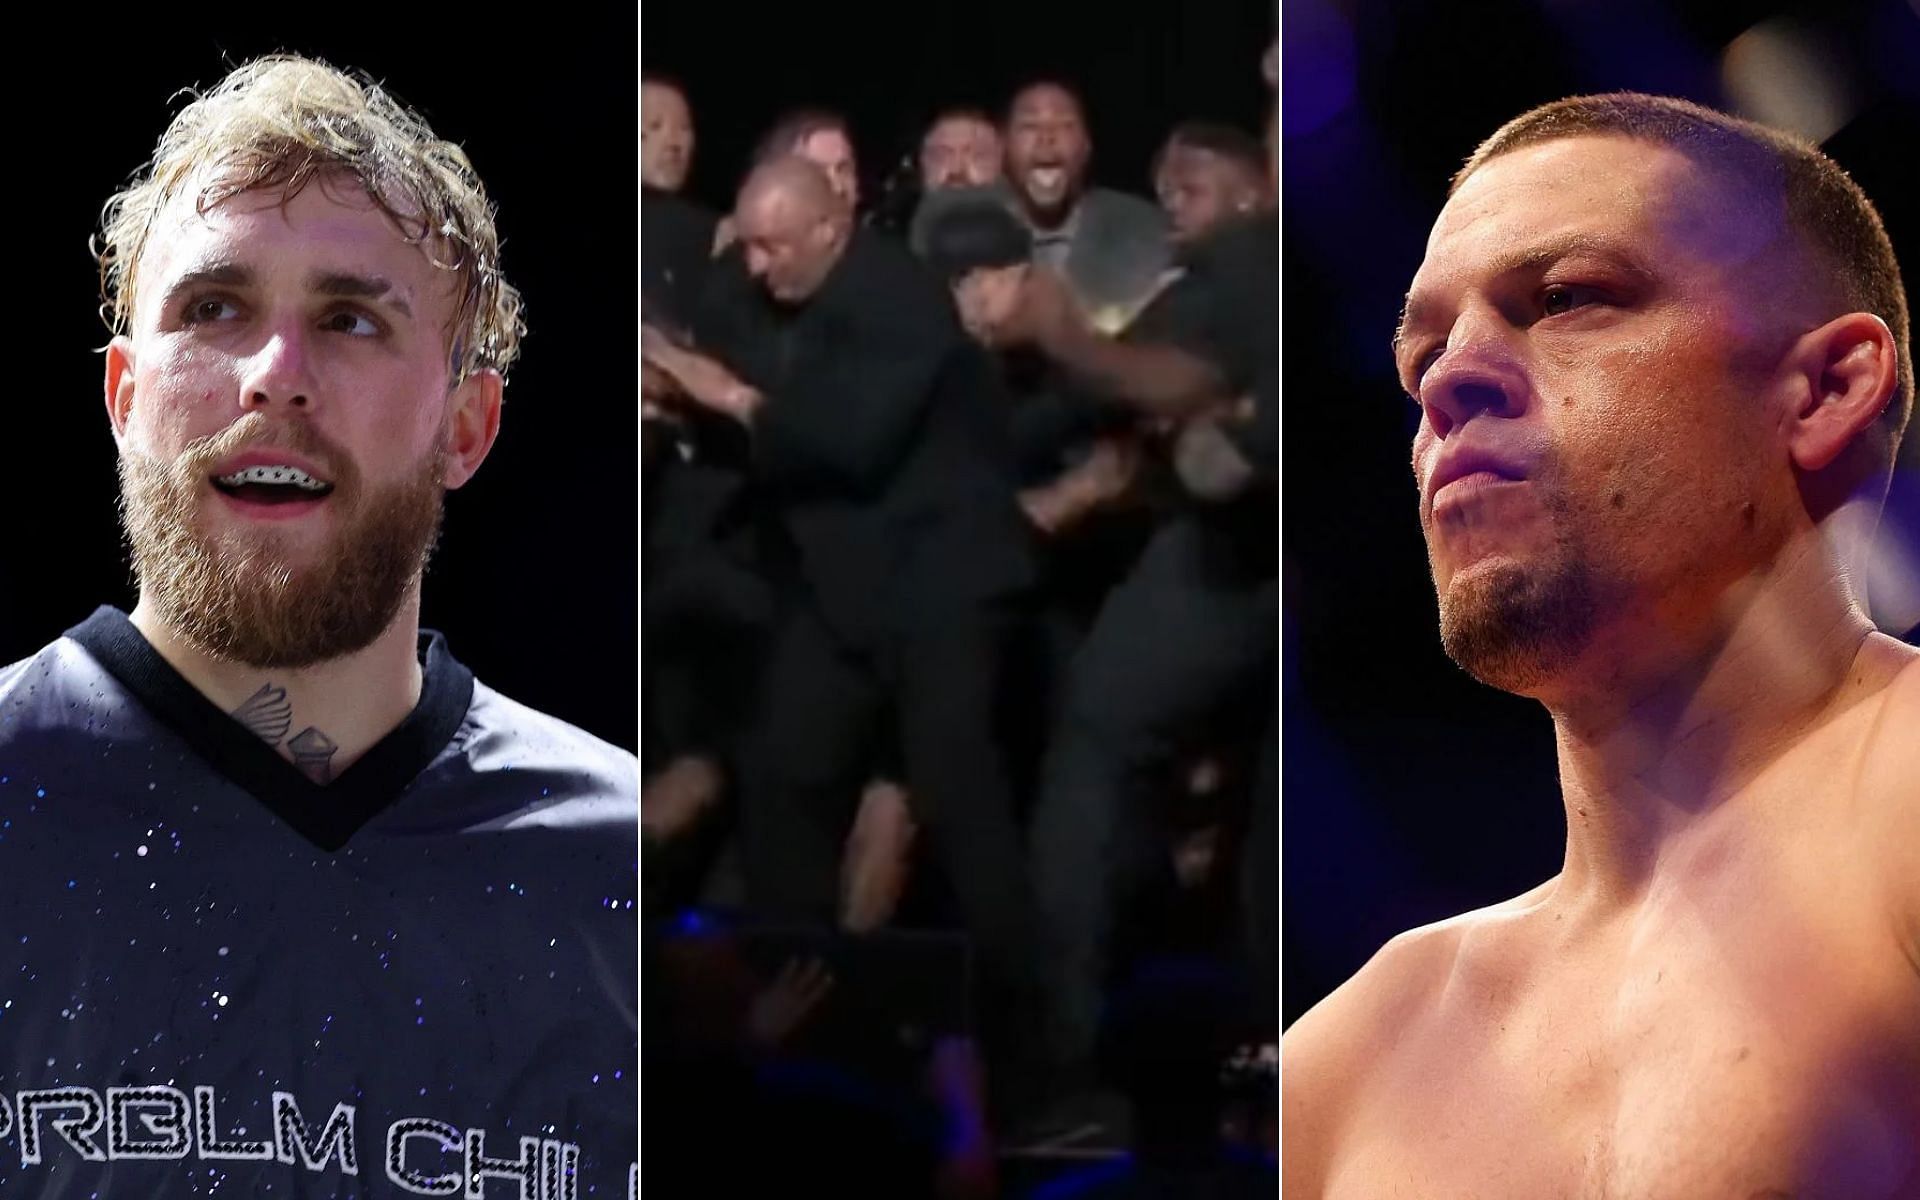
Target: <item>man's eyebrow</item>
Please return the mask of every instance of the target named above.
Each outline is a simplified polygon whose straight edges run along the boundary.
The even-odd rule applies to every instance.
[[[310,290],[332,297],[370,300],[385,304],[410,320],[413,316],[412,308],[390,279],[377,275],[365,275],[341,271],[326,271],[310,275],[306,283]],[[257,276],[249,266],[233,262],[214,262],[185,271],[168,285],[162,297],[163,306],[169,305],[181,295],[205,287],[246,287],[255,284]]]
[[[1428,295],[1409,292],[1405,298],[1391,341],[1393,359],[1397,365],[1405,346],[1409,328],[1422,320],[1426,312],[1435,306]]]
[[[182,294],[208,286],[231,287],[243,287],[253,283],[254,275],[250,268],[234,262],[212,262],[185,272],[169,283],[161,297],[162,307],[168,307]]]
[[[1404,344],[1407,330],[1413,315],[1415,300],[1410,292],[1405,298],[1391,340],[1391,349],[1393,360],[1398,363]]]
[[[340,298],[361,299],[385,304],[410,319],[414,316],[411,307],[392,281],[382,276],[354,274],[350,272],[328,271],[308,276],[308,287],[319,294]]]
[[[1512,251],[1509,255],[1495,260],[1493,270],[1496,276],[1538,270],[1567,257],[1583,254],[1610,260],[1612,264],[1641,277],[1651,277],[1652,270],[1632,248],[1619,240],[1587,233],[1571,233]]]
[[[1654,273],[1632,249],[1617,240],[1586,233],[1570,233],[1520,247],[1495,258],[1486,271],[1486,277],[1495,279],[1518,274],[1535,273],[1568,257],[1584,254],[1609,260],[1614,266],[1643,281],[1653,278]],[[1396,363],[1404,346],[1408,327],[1418,324],[1434,304],[1428,295],[1410,292],[1406,298],[1392,339],[1392,350]]]

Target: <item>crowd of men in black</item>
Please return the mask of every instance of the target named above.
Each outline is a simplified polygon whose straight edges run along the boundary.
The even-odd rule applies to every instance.
[[[1175,126],[1153,163],[1153,200],[1089,185],[1090,117],[1070,87],[1040,80],[1016,92],[1002,116],[956,109],[933,120],[920,147],[919,199],[907,221],[881,220],[861,196],[850,127],[832,112],[796,111],[766,133],[730,213],[710,213],[681,195],[694,147],[694,116],[679,86],[651,76],[643,82],[644,886],[655,918],[695,904],[738,908],[756,920],[859,931],[949,917],[970,935],[995,1123],[1065,1137],[1102,1103],[1095,1054],[1112,977],[1160,912],[1205,910],[1202,932],[1179,946],[1230,955],[1247,984],[1229,1043],[1277,1038],[1277,245],[1272,138],[1209,122]],[[787,978],[788,998],[804,1009],[821,982]]]

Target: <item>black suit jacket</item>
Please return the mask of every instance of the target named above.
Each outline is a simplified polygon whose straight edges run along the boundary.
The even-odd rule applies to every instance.
[[[1192,501],[1197,516],[1228,555],[1256,579],[1269,579],[1277,569],[1278,520],[1277,509],[1279,418],[1277,365],[1279,349],[1278,222],[1273,214],[1265,213],[1227,222],[1186,249],[1181,262],[1183,274],[1160,293],[1128,330],[1128,338],[1177,345],[1213,364],[1233,398],[1252,397],[1252,419],[1225,423],[1223,429],[1255,471],[1254,484],[1235,499],[1218,502]]]
[[[752,430],[752,472],[757,499],[792,549],[796,574],[834,631],[852,644],[872,645],[876,638],[958,615],[985,600],[1024,591],[1033,583],[1032,537],[1019,510],[1007,438],[1005,402],[991,361],[960,327],[945,287],[896,240],[858,229],[822,287],[799,307],[779,306],[748,275],[737,249],[716,262],[695,324],[696,341],[766,396]]]
[[[643,301],[648,320],[675,330],[686,328],[703,288],[718,219],[715,215],[674,194],[643,187],[641,207],[642,239],[646,249],[641,267]]]

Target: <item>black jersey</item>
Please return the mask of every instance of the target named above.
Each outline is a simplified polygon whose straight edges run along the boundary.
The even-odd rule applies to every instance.
[[[0,670],[0,1196],[47,1198],[229,1196],[627,1198],[635,1171],[637,773],[633,756],[478,684],[435,633],[422,635],[423,695],[406,721],[325,787],[313,783],[174,673],[121,613],[105,608],[30,659]]]

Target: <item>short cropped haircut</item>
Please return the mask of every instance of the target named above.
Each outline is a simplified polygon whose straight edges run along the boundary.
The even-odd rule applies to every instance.
[[[1210,153],[1249,173],[1255,181],[1264,180],[1267,167],[1265,147],[1259,139],[1237,127],[1209,122],[1191,121],[1175,126],[1153,159],[1152,170],[1157,174],[1170,150],[1177,147]]]
[[[370,81],[360,81],[319,61],[276,54],[247,63],[187,105],[165,130],[148,165],[103,207],[101,232],[93,244],[100,271],[103,317],[114,334],[126,332],[136,308],[139,268],[159,216],[185,188],[198,187],[194,209],[202,215],[239,194],[274,190],[286,204],[317,179],[353,178],[407,241],[420,246],[436,266],[454,273],[457,312],[448,331],[452,371],[457,381],[482,368],[506,373],[516,356],[523,330],[520,295],[501,275],[494,211],[467,154],[457,145],[437,138],[426,122]]]
[[[1032,79],[1022,85],[1013,93],[1004,110],[1002,123],[1003,127],[1010,128],[1016,110],[1021,100],[1034,91],[1044,88],[1058,90],[1071,100],[1083,127],[1087,125],[1087,113],[1085,99],[1077,87],[1058,77],[1041,77]]]
[[[998,132],[999,124],[985,109],[970,105],[954,105],[939,109],[924,127],[923,136],[939,126],[951,122],[964,122],[983,125]]]
[[[658,87],[670,90],[680,95],[683,100],[688,99],[688,91],[678,78],[664,73],[644,69],[641,74],[642,87]]]
[[[1537,107],[1508,122],[1478,147],[1450,183],[1449,196],[1486,163],[1515,150],[1561,138],[1613,134],[1666,146],[1743,190],[1734,194],[1779,195],[1791,230],[1830,272],[1848,311],[1862,311],[1881,317],[1895,336],[1897,376],[1895,390],[1881,418],[1888,463],[1893,460],[1913,407],[1914,385],[1908,306],[1897,258],[1876,208],[1850,176],[1811,141],[1680,99],[1624,92],[1568,98]]]
[[[752,154],[752,164],[757,167],[798,152],[804,143],[820,132],[838,132],[852,145],[851,131],[846,119],[837,113],[821,108],[804,108],[791,111],[778,118],[760,140]]]

